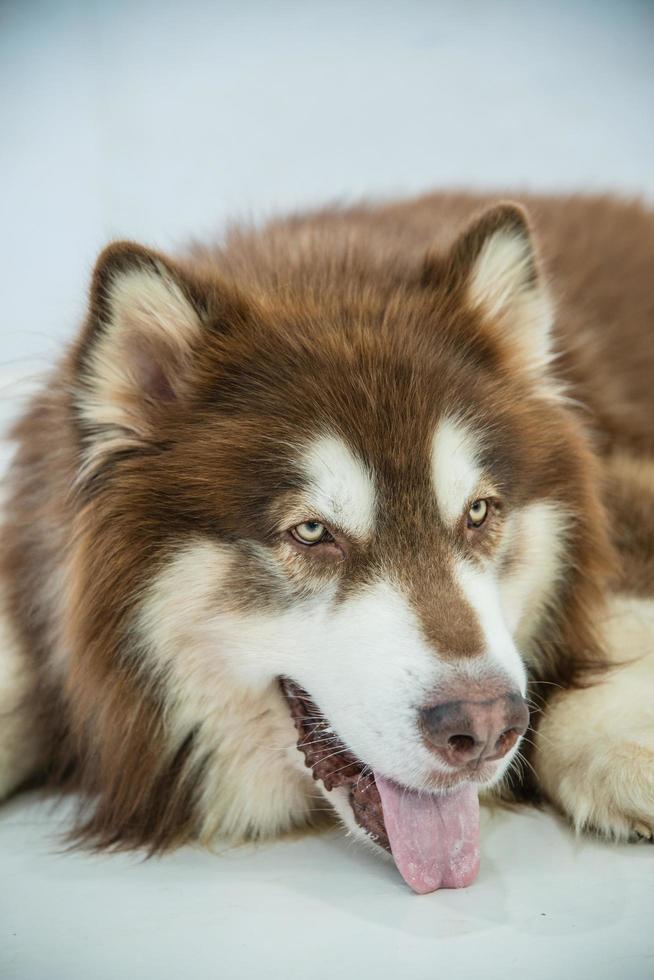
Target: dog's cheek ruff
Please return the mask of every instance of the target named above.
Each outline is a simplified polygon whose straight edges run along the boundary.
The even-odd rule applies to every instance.
[[[350,803],[356,822],[376,844],[390,852],[390,846],[384,822],[381,800],[374,776],[345,746],[336,734],[330,735],[330,726],[306,691],[288,678],[282,678],[280,683],[298,734],[297,746],[304,756],[306,765],[311,771],[314,780],[322,782],[328,792],[341,787],[348,787]]]

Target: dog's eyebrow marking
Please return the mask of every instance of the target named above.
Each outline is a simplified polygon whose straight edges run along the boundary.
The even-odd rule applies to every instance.
[[[374,527],[376,504],[376,490],[372,474],[364,464],[340,438],[332,435],[318,437],[307,449],[301,462],[307,480],[306,495],[307,503],[316,508],[316,512],[327,521],[360,538],[370,537]]]
[[[432,477],[438,506],[442,516],[447,523],[453,524],[461,515],[464,508],[480,483],[482,471],[478,461],[479,453],[479,445],[477,439],[464,423],[448,416],[441,420],[436,429],[432,441],[431,464]]]

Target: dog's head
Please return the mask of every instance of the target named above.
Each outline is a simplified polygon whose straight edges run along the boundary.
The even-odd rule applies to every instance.
[[[211,712],[211,680],[219,676],[256,691],[273,688],[295,720],[302,748],[323,790],[346,820],[392,848],[404,874],[417,851],[400,839],[417,815],[421,792],[436,800],[443,826],[472,823],[470,789],[499,781],[515,757],[527,724],[527,672],[549,671],[581,626],[587,594],[580,576],[597,557],[598,510],[584,437],[550,371],[552,311],[523,211],[513,205],[501,205],[481,215],[444,256],[429,256],[414,271],[355,255],[295,259],[266,275],[240,267],[219,279],[207,260],[179,264],[128,243],[112,246],[102,255],[95,273],[89,321],[74,353],[75,405],[83,448],[79,490],[87,512],[101,512],[102,531],[130,565],[130,631],[139,633],[145,659],[169,681],[169,698],[188,703],[187,680],[203,687],[202,711]],[[469,859],[456,882],[469,879],[475,858],[467,844]],[[445,820],[443,799],[457,812]],[[419,868],[413,884],[428,887]]]

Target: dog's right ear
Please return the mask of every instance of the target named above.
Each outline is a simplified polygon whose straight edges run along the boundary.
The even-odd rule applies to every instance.
[[[153,423],[163,409],[184,398],[187,393],[193,360],[215,303],[216,288],[202,283],[187,270],[158,253],[129,242],[120,242],[110,246],[100,255],[93,274],[87,323],[75,351],[76,403],[85,442],[104,443],[127,439],[132,444],[152,435]]]
[[[428,259],[423,272],[423,282],[428,285],[436,275],[459,291],[465,305],[476,312],[519,364],[539,378],[545,373],[552,358],[551,345],[551,330],[553,322],[553,308],[537,255],[527,214],[519,204],[504,202],[487,208],[463,232],[455,242],[449,254],[434,267]]]

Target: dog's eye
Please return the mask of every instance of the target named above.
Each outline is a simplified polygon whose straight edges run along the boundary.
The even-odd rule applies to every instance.
[[[468,511],[467,516],[467,526],[473,528],[479,528],[485,521],[489,512],[489,505],[487,499],[478,499],[473,502]]]
[[[324,524],[316,521],[306,521],[290,529],[290,533],[296,540],[305,545],[315,545],[327,541],[333,540]]]

